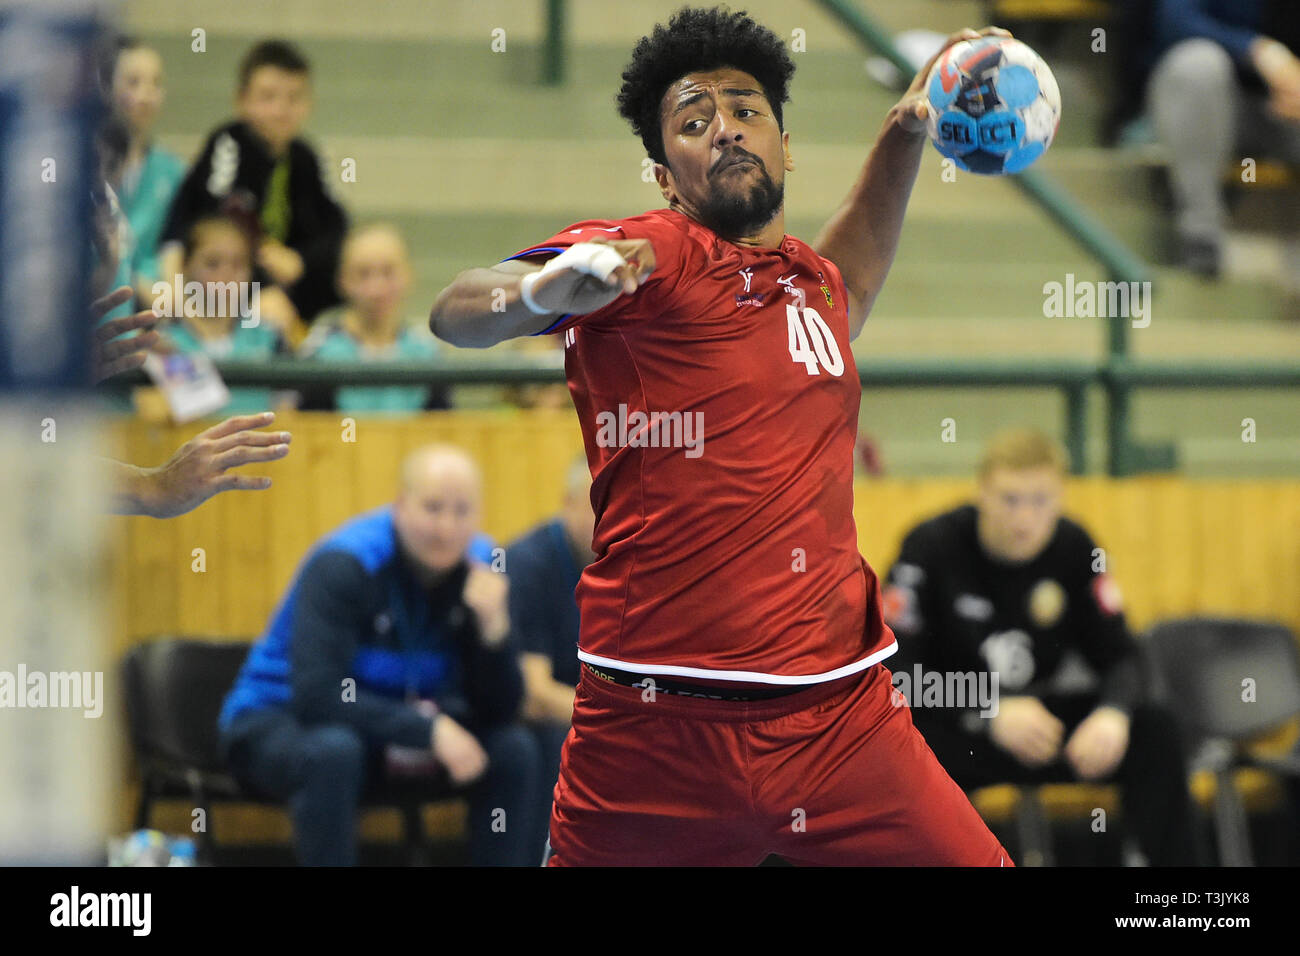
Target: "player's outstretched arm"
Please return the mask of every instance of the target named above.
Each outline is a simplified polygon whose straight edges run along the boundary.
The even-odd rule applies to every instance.
[[[851,338],[858,336],[891,267],[899,242],[904,216],[917,175],[926,137],[925,128],[928,107],[925,92],[926,77],[944,49],[958,42],[989,33],[1010,37],[1006,30],[987,28],[978,32],[968,28],[950,36],[941,50],[919,71],[904,96],[891,109],[854,186],[813,243],[814,250],[838,266],[852,299],[849,318]]]
[[[260,490],[270,487],[271,478],[226,472],[232,468],[249,463],[274,461],[287,456],[290,437],[288,431],[270,432],[253,430],[274,421],[274,412],[232,417],[204,431],[182,445],[167,463],[157,468],[141,468],[106,458],[112,496],[111,513],[122,515],[143,515],[159,518],[175,517],[192,510],[217,493],[230,490]]]
[[[430,328],[434,336],[460,347],[487,347],[507,339],[537,333],[554,324],[564,314],[587,314],[608,304],[622,294],[632,294],[649,278],[655,267],[654,252],[648,239],[598,240],[575,244],[542,264],[513,259],[491,267],[466,270],[439,293],[430,313]]]

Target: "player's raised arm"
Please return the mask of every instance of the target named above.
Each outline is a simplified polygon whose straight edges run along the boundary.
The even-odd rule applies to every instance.
[[[653,247],[647,239],[597,240],[575,244],[545,262],[510,260],[488,268],[477,268],[464,271],[439,293],[430,313],[430,329],[438,338],[460,347],[488,347],[506,339],[542,332],[566,314],[585,314],[605,306],[620,295],[634,293],[649,278],[655,267]]]
[[[942,49],[918,73],[906,93],[890,111],[856,182],[847,196],[811,245],[819,254],[837,264],[852,298],[849,311],[850,337],[857,337],[882,287],[897,250],[905,213],[915,181],[925,141],[926,100],[924,82]],[[963,40],[976,38],[988,32],[1010,37],[1009,33],[995,27],[977,32],[968,28],[948,38],[943,49]]]

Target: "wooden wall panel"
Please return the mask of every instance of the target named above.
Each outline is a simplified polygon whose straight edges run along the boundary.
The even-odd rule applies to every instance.
[[[341,417],[330,413],[282,415],[277,425],[293,432],[290,455],[283,461],[244,469],[274,478],[270,491],[223,494],[178,519],[118,518],[111,528],[115,561],[117,650],[159,633],[251,637],[259,633],[311,544],[350,516],[393,499],[402,457],[421,444],[440,440],[462,446],[479,461],[485,476],[484,529],[503,545],[558,509],[569,464],[583,450],[572,412],[467,411],[429,414],[407,419],[356,419],[355,441],[345,441]],[[1300,481],[1200,481],[1154,476],[1117,480],[1096,476],[1069,481],[1066,511],[1091,531],[1123,591],[1132,626],[1142,628],[1161,617],[1193,613],[1217,613],[1278,618],[1300,631]],[[972,498],[973,481],[948,479],[859,480],[855,490],[855,516],[861,551],[882,576],[895,558],[902,536],[917,522]],[[129,421],[117,436],[123,458],[140,464],[158,464],[201,427],[164,428]],[[193,548],[205,548],[207,572],[192,572]]]

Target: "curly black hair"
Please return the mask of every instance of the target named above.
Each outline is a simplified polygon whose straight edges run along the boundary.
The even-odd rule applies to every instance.
[[[617,98],[618,110],[641,139],[650,158],[667,165],[660,120],[661,101],[668,87],[688,73],[728,67],[745,71],[758,79],[771,106],[779,127],[783,129],[782,107],[789,100],[788,86],[796,68],[781,38],[749,17],[745,11],[732,12],[725,7],[683,8],[672,16],[667,27],[657,24],[651,36],[641,37],[622,76],[623,83]]]

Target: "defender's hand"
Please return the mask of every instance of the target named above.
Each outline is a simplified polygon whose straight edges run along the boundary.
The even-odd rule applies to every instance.
[[[170,518],[190,511],[217,493],[230,490],[258,490],[270,487],[270,477],[257,477],[227,471],[244,464],[279,460],[288,454],[290,437],[288,432],[269,432],[253,430],[274,421],[274,413],[265,413],[232,417],[202,432],[182,445],[167,463],[144,473],[142,496],[146,503],[147,513],[157,518]]]
[[[96,326],[93,333],[92,382],[98,383],[125,371],[141,367],[150,349],[155,347],[160,343],[159,333],[153,330],[159,321],[159,316],[151,310],[144,310],[129,316],[110,320]],[[90,311],[92,322],[98,322],[109,312],[131,299],[133,293],[129,287],[123,285],[91,304]],[[126,334],[139,330],[134,336]]]

